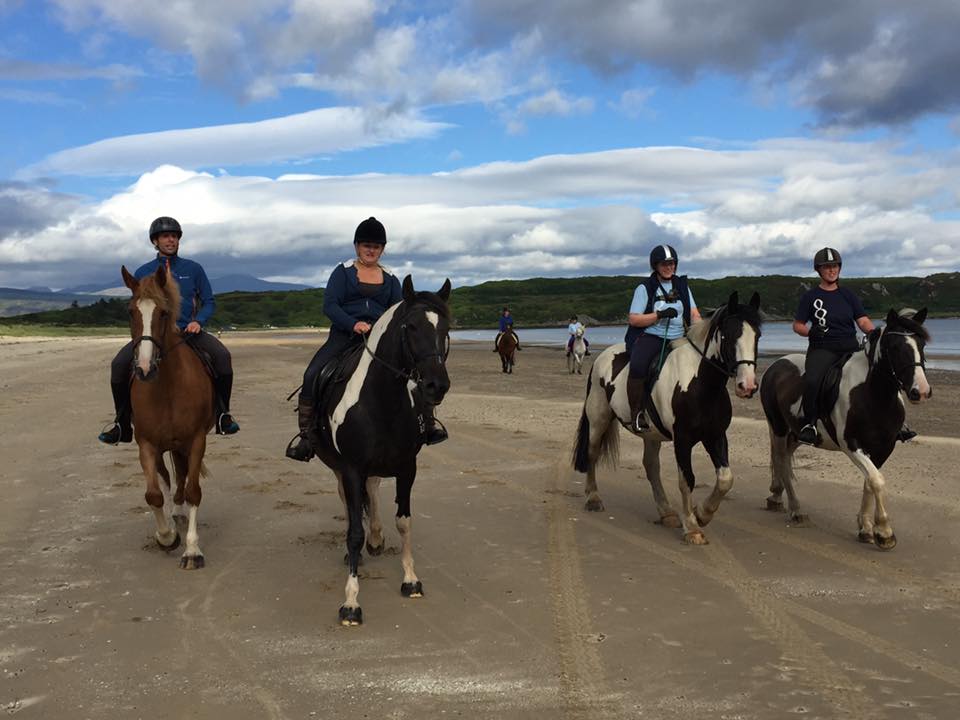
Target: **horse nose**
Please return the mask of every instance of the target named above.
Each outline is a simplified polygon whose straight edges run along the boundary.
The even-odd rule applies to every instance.
[[[445,376],[441,377],[434,377],[427,380],[423,383],[425,393],[432,404],[438,404],[444,397],[450,386],[449,378]]]
[[[908,393],[908,397],[910,401],[914,402],[918,402],[921,400],[921,396],[920,391],[916,388],[911,388]]]

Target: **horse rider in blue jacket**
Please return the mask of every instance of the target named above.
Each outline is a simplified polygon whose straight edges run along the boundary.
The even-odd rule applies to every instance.
[[[181,309],[176,323],[181,333],[186,335],[191,345],[204,351],[211,357],[215,376],[213,380],[217,404],[215,427],[217,434],[230,435],[240,430],[229,411],[233,374],[230,352],[214,335],[204,332],[203,328],[214,312],[215,303],[211,285],[202,267],[197,263],[177,255],[183,230],[176,219],[164,216],[156,219],[150,224],[149,237],[157,252],[156,258],[136,269],[134,276],[141,279],[154,273],[159,265],[166,266],[177,281],[181,296]],[[97,438],[105,444],[129,443],[132,439],[130,388],[131,372],[134,356],[134,344],[132,340],[120,350],[111,363],[111,387],[116,412],[114,424]]]
[[[654,360],[664,357],[666,344],[685,335],[686,329],[692,322],[700,320],[700,314],[687,283],[687,276],[677,276],[678,254],[671,245],[658,245],[651,251],[649,260],[652,273],[636,288],[628,316],[629,326],[625,337],[626,351],[630,358],[627,390],[633,430],[639,433],[650,429],[644,411],[647,377]]]
[[[513,330],[514,319],[508,306],[503,308],[499,320],[499,330],[495,338],[495,342],[493,352],[498,352],[500,339],[504,333],[508,331],[512,333],[516,342],[516,350],[519,351],[522,349],[519,344],[519,338]]]
[[[285,451],[288,458],[308,462],[314,454],[309,438],[309,432],[315,408],[317,379],[325,365],[333,361],[349,347],[363,342],[363,338],[388,308],[402,300],[401,285],[397,277],[386,270],[379,262],[386,245],[385,227],[373,216],[358,224],[353,241],[357,257],[336,266],[328,279],[324,294],[324,313],[332,321],[327,340],[314,355],[307,367],[298,401],[298,422],[300,433]],[[423,419],[426,444],[435,444],[447,440],[447,432],[434,418],[432,405],[424,403]]]

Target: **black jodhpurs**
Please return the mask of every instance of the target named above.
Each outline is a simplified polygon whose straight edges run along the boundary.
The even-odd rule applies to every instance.
[[[304,374],[300,397],[301,404],[305,399],[310,406],[315,402],[314,394],[317,378],[322,368],[331,360],[347,348],[352,345],[362,342],[362,336],[355,333],[347,333],[332,327],[327,340],[318,350],[309,363]]]
[[[207,352],[211,357],[215,374],[218,378],[232,374],[232,366],[231,355],[225,346],[213,334],[202,332],[197,334],[189,336],[189,342]],[[111,364],[111,384],[129,383],[134,357],[134,344],[132,340],[120,349]]]
[[[645,380],[648,375],[651,365],[659,356],[663,348],[664,339],[656,336],[641,333],[633,340],[630,356],[629,378]]]

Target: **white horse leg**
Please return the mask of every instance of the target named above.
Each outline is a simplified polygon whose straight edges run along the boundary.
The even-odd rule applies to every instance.
[[[858,515],[858,527],[859,525],[858,541],[871,544],[875,543],[874,530],[874,495],[867,480],[865,478],[863,486],[860,511]]]
[[[716,437],[708,439],[703,443],[715,467],[716,477],[715,485],[711,493],[694,511],[700,526],[704,526],[711,521],[723,499],[732,487],[734,476],[729,466],[727,437],[722,431]]]
[[[397,504],[396,526],[402,540],[401,561],[404,575],[401,587],[401,593],[404,597],[419,598],[423,596],[423,587],[415,572],[412,550],[411,501],[411,493],[416,473],[415,459],[411,466],[403,472],[398,473],[396,478],[397,488],[396,500]]]
[[[674,528],[679,528],[681,524],[678,514],[671,505],[662,485],[659,456],[661,441],[644,437],[643,464],[645,473],[651,488],[660,519],[661,524],[665,527]]]
[[[202,497],[200,478],[202,461],[205,450],[206,436],[202,434],[195,442],[189,453],[185,491],[185,496],[188,512],[188,528],[186,538],[186,547],[180,561],[181,569],[202,569],[205,565],[205,558],[199,546],[197,516]]]
[[[863,451],[855,450],[846,454],[865,475],[865,494],[867,489],[872,493],[875,504],[873,534],[875,542],[878,548],[885,550],[893,549],[896,545],[897,541],[885,507],[885,479],[880,471]],[[863,514],[859,517],[860,531],[865,531],[869,519],[865,522]],[[861,514],[870,503],[862,499],[861,506]]]
[[[381,481],[380,477],[368,477],[366,487],[369,503],[368,511],[369,525],[369,533],[366,543],[366,549],[371,556],[380,555],[383,551],[385,544],[380,513],[379,493]]]
[[[180,539],[175,527],[172,527],[165,512],[164,505],[164,496],[158,480],[158,462],[162,462],[154,446],[144,443],[139,446],[139,456],[146,483],[145,499],[155,518],[156,526],[155,539],[159,546],[166,550],[173,550],[179,545]]]

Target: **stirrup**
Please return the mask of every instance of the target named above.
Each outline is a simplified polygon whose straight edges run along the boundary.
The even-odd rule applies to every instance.
[[[113,445],[117,445],[121,443],[127,443],[131,442],[133,438],[132,427],[123,428],[119,422],[115,421],[114,422],[104,426],[104,428],[98,436],[98,440],[104,444]]]
[[[905,427],[898,430],[897,434],[897,438],[900,442],[905,443],[915,438],[919,434],[911,429]]]
[[[448,439],[449,437],[448,432],[442,422],[434,417],[433,419],[434,423],[432,427],[426,429],[424,435],[424,441],[426,445],[432,445],[440,443]]]
[[[640,409],[634,419],[633,428],[636,432],[645,432],[650,430],[649,424],[647,421],[644,410]]]
[[[305,433],[301,432],[296,435],[289,441],[285,451],[286,457],[295,460],[303,462],[308,462],[312,459],[314,452],[311,444]]]
[[[240,428],[229,412],[219,414],[216,424],[216,433],[222,435],[231,435],[237,433]]]
[[[801,443],[811,445],[815,445],[819,438],[819,434],[816,428],[813,424],[806,424],[801,429],[798,435],[798,441]]]

